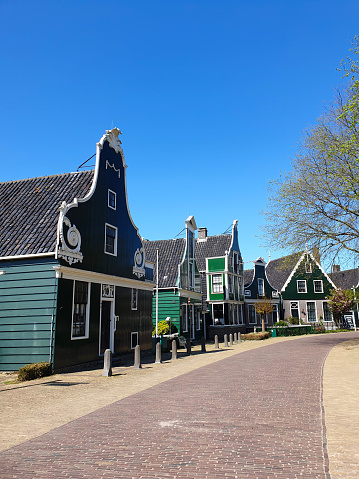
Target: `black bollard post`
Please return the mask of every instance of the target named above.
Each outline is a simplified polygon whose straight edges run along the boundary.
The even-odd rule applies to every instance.
[[[156,356],[155,363],[162,363],[161,356],[162,351],[161,347],[161,343],[159,341],[156,345]]]
[[[218,335],[215,335],[214,339],[215,341],[215,349],[219,349]]]
[[[186,341],[187,355],[191,355],[191,342],[190,338],[187,338]]]
[[[173,340],[172,343],[172,360],[177,359],[177,344],[176,340]]]
[[[112,353],[110,349],[106,349],[104,353],[104,366],[103,370],[102,375],[103,376],[109,377],[112,376]]]
[[[227,348],[228,348],[228,338],[227,334],[224,334],[224,347]]]
[[[201,339],[201,350],[202,352],[206,352],[206,348],[205,339],[203,336]]]
[[[140,359],[141,352],[140,347],[138,344],[135,348],[134,353],[134,368],[136,369],[140,369],[141,367],[141,357]]]

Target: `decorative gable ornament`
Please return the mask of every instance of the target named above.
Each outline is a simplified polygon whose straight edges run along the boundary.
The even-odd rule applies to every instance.
[[[79,231],[74,224],[72,226],[70,220],[64,215],[67,210],[67,206],[65,202],[63,202],[60,208],[59,229],[59,239],[61,243],[59,246],[57,253],[57,256],[62,258],[71,265],[72,264],[78,262],[82,262],[83,258],[83,255],[80,250],[81,248],[81,236]],[[64,231],[64,225],[68,228],[66,237]]]
[[[134,256],[134,261],[133,274],[134,274],[139,278],[145,276],[145,267],[144,269],[145,262],[145,253],[143,247],[141,247],[141,249],[137,248],[137,249]]]
[[[123,151],[121,145],[122,143],[119,138],[119,134],[123,133],[116,127],[111,130],[106,130],[106,134],[104,135],[103,136],[97,146],[102,149],[104,141],[108,142],[110,147],[114,149],[116,153],[121,153],[123,156]]]

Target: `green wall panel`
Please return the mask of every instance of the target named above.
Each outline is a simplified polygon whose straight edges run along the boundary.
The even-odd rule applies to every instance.
[[[1,269],[6,273],[0,276],[0,370],[16,370],[23,365],[39,361],[49,361],[50,355],[53,351],[53,344],[52,321],[54,331],[56,318],[57,282],[53,266],[58,263],[51,258],[47,259],[16,260],[1,262]]]
[[[215,272],[224,271],[225,269],[225,257],[220,257],[218,258],[208,259],[208,271],[211,272]]]

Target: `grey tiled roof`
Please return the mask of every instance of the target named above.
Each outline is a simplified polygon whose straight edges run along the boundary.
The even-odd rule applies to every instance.
[[[249,269],[251,270],[244,270],[243,274],[244,278],[244,286],[247,286],[252,282],[254,274],[254,269]]]
[[[158,247],[159,253],[159,287],[162,288],[173,287],[176,283],[178,275],[178,266],[182,260],[185,248],[186,241],[183,237],[178,239],[150,241],[145,241],[144,244],[147,260],[154,262],[154,280],[157,281],[157,270],[156,251]]]
[[[178,266],[182,260],[185,249],[186,240],[183,238],[175,239],[151,241],[145,241],[144,245],[146,253],[146,259],[155,263],[154,274],[154,278],[156,281],[156,249],[159,248],[159,287],[162,288],[172,287],[176,285],[178,274]],[[229,250],[231,242],[231,235],[219,235],[215,236],[208,236],[205,241],[196,239],[195,246],[195,255],[197,267],[199,271],[205,271],[206,267],[206,258],[211,257],[224,256],[225,251]]]
[[[337,287],[346,290],[358,285],[359,279],[359,268],[355,269],[351,269],[327,274]]]
[[[196,239],[195,254],[196,259],[197,267],[199,271],[205,271],[206,267],[206,258],[217,257],[225,256],[225,252],[229,250],[231,244],[232,236],[230,233],[225,235],[207,236],[206,240],[200,240]]]
[[[57,230],[57,223],[59,215],[59,207],[63,201],[70,202],[76,197],[80,198],[85,196],[91,186],[93,178],[93,170],[27,179],[0,183],[0,257],[51,252],[55,251]]]
[[[300,258],[303,252],[298,252],[275,260],[271,260],[266,266],[266,273],[267,279],[272,286],[274,288],[280,291],[296,265]]]

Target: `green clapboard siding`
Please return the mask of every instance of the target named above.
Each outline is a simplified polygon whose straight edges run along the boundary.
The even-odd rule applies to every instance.
[[[57,290],[57,281],[53,267],[57,262],[52,259],[19,260],[6,262],[1,262],[1,269],[6,273],[0,276],[0,370],[16,370],[24,365],[35,362],[52,360],[53,349],[56,312]]]
[[[218,257],[220,258],[216,258],[208,259],[208,271],[211,272],[220,272],[225,270],[225,257]]]
[[[167,317],[171,317],[171,323],[176,326],[177,330],[180,331],[180,297],[172,291],[159,291],[158,302],[158,321],[166,320]],[[153,297],[152,308],[152,317],[153,327],[156,323],[156,293]]]

